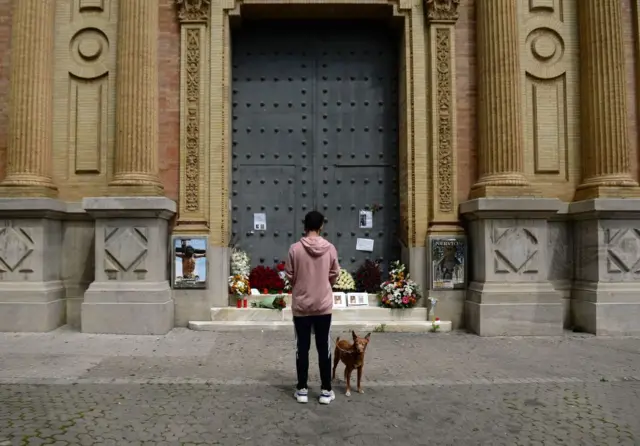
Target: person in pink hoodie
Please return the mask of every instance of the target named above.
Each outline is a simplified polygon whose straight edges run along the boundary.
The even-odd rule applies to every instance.
[[[315,334],[315,342],[318,353],[321,382],[321,393],[319,399],[320,404],[328,404],[336,398],[331,386],[331,358],[330,333],[333,303],[332,287],[339,275],[340,269],[336,248],[329,242],[320,236],[324,223],[324,216],[315,210],[307,214],[304,220],[305,236],[290,247],[286,264],[285,271],[292,285],[292,309],[296,341],[296,365],[298,382],[296,388],[295,397],[299,403],[308,403],[308,385],[309,353],[312,330]]]

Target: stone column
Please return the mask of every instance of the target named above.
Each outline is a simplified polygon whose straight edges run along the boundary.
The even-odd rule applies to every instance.
[[[640,189],[631,174],[626,105],[624,43],[622,33],[623,25],[621,3],[616,0],[581,0],[577,3],[580,34],[582,147],[582,181],[569,208],[574,220],[575,268],[571,303],[574,329],[601,335],[629,335],[636,336],[640,334],[640,242],[637,237],[640,232]]]
[[[624,46],[622,31],[623,26],[621,4],[618,0],[581,0],[578,4],[580,37],[581,85],[582,92],[581,96],[582,142],[583,151],[582,162],[583,181],[576,191],[575,201],[593,198],[640,196],[638,184],[631,176],[626,101]]]
[[[519,56],[520,52],[517,11],[517,2],[510,0],[476,0],[477,36],[478,90],[478,131],[479,181],[472,187],[470,198],[505,196],[514,197],[532,195],[524,174],[523,163],[523,133],[520,82],[521,74]]]
[[[158,1],[121,0],[119,4],[118,21],[117,75],[116,84],[117,99],[116,110],[116,143],[113,180],[109,183],[113,188],[113,195],[157,196],[163,194],[163,189],[158,176],[158,52],[157,48],[158,34]]]
[[[52,197],[58,194],[52,179],[52,165],[51,167],[53,122],[52,107],[53,96],[55,0],[14,0],[12,20],[12,42],[9,125],[9,138],[7,152],[7,175],[0,187],[0,193],[5,196],[21,197]]]
[[[168,279],[169,251],[169,221],[177,210],[174,202],[162,196],[163,189],[158,176],[158,66],[157,62],[158,16],[158,0],[119,0],[118,22],[116,134],[116,148],[113,179],[110,184],[110,193],[117,197],[84,197],[83,208],[95,221],[95,234],[94,281],[85,292],[81,310],[82,332],[126,334],[164,334],[174,326],[174,304]]]

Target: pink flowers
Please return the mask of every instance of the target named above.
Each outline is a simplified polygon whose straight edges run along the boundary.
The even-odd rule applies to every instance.
[[[402,299],[402,303],[406,305],[407,304],[409,303],[409,297],[407,296],[403,296]]]

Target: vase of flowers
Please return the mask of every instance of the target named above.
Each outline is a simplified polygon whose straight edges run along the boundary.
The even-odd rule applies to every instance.
[[[229,288],[229,292],[237,298],[237,308],[241,308],[244,300],[245,303],[245,308],[247,300],[246,296],[250,293],[250,284],[248,279],[241,275],[237,274],[229,277],[228,282]]]
[[[389,279],[381,284],[378,296],[381,306],[387,308],[412,308],[421,296],[419,287],[406,273],[406,267],[398,261],[391,263],[391,268],[389,272]]]

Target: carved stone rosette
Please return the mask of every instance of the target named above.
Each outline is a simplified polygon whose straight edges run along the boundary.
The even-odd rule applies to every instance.
[[[200,233],[208,231],[207,215],[206,211],[207,193],[205,186],[206,170],[204,151],[207,138],[206,125],[206,89],[205,82],[207,70],[208,34],[207,29],[209,18],[210,0],[176,0],[177,13],[181,26],[181,92],[180,115],[180,189],[179,212],[176,233]]]
[[[458,9],[461,0],[425,0],[425,5],[427,20],[431,23],[450,23],[455,24],[459,16]]]
[[[432,155],[432,211],[433,215],[430,233],[439,232],[456,233],[461,231],[456,225],[458,204],[456,183],[457,177],[455,169],[456,151],[456,106],[454,85],[455,81],[455,24],[458,17],[458,7],[461,0],[426,0],[425,5],[429,36],[429,59],[432,89],[430,91],[430,140],[433,144]]]
[[[176,4],[178,17],[181,23],[190,22],[200,22],[207,23],[209,16],[210,0],[176,0]]]

